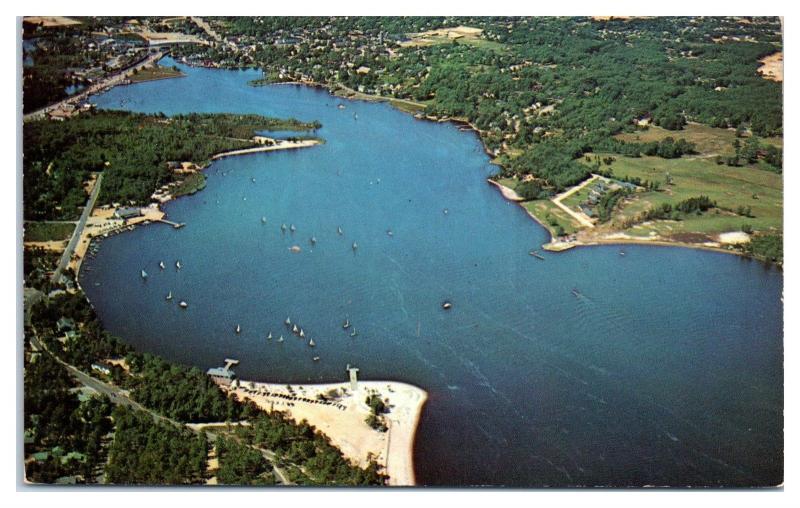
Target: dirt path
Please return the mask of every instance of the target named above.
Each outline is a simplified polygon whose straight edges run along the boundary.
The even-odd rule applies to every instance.
[[[594,223],[590,221],[588,217],[583,214],[580,214],[574,211],[562,203],[564,199],[579,191],[591,183],[599,177],[596,175],[591,175],[593,176],[580,184],[554,197],[551,201],[562,210],[576,220],[582,225],[591,228],[595,227]]]

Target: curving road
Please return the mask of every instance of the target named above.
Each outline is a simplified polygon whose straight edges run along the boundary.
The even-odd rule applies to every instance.
[[[99,173],[90,195],[75,228],[67,246],[63,253],[55,270],[51,278],[51,283],[58,283],[62,273],[66,268],[81,236],[87,220],[93,209],[101,187],[103,177],[103,173]]]

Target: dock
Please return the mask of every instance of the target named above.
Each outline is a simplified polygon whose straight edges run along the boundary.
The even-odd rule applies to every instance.
[[[170,225],[175,229],[179,229],[185,226],[185,223],[180,223],[174,222],[166,219],[160,218],[162,219],[156,219],[157,222],[161,222]]]

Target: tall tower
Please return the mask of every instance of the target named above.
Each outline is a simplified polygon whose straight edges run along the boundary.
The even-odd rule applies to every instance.
[[[351,391],[355,392],[357,389],[357,374],[360,370],[358,368],[352,367],[348,364],[346,369],[349,373],[350,385]]]

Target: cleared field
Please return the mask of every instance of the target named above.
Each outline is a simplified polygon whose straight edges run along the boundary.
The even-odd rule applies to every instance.
[[[653,231],[663,235],[682,233],[704,233],[709,234],[739,230],[745,223],[760,231],[780,231],[783,227],[783,185],[781,175],[751,167],[731,167],[717,164],[713,161],[702,159],[664,159],[656,157],[626,158],[617,156],[617,160],[610,166],[616,177],[636,177],[646,180],[661,182],[661,191],[638,193],[623,205],[620,211],[614,215],[613,222],[618,225],[646,210],[657,207],[664,203],[676,204],[689,198],[705,195],[717,203],[717,208],[697,216],[691,216],[679,221],[657,221],[632,228],[626,232],[643,237]],[[752,217],[746,217],[736,213],[740,207],[750,208]],[[673,185],[665,185],[667,173],[672,177]]]
[[[75,228],[75,224],[71,222],[26,222],[24,225],[24,242],[39,242],[60,241],[69,239]]]
[[[651,126],[646,130],[638,131],[631,133],[622,133],[615,136],[615,138],[628,142],[645,143],[662,140],[669,136],[675,139],[685,138],[689,143],[694,143],[700,156],[711,157],[718,155],[726,156],[734,154],[733,142],[736,138],[735,130],[710,127],[705,125],[690,122],[682,131],[671,131],[655,126]],[[778,148],[782,148],[783,144],[782,138],[772,137],[760,139],[763,144],[770,144]]]
[[[24,21],[34,24],[40,24],[45,27],[52,27],[67,26],[81,24],[82,22],[77,20],[61,16],[32,16],[28,17],[23,17]]]
[[[464,26],[449,28],[444,28],[422,32],[408,34],[410,40],[399,43],[402,46],[408,47],[415,46],[427,46],[450,43],[456,41],[484,49],[496,51],[502,51],[506,49],[503,44],[481,38],[483,31],[482,29]]]
[[[541,221],[554,236],[555,227],[561,226],[565,234],[570,234],[574,233],[580,229],[580,225],[571,217],[549,200],[535,200],[521,203],[524,207]]]
[[[783,51],[778,51],[759,60],[763,65],[757,70],[764,78],[778,82],[783,82]]]

